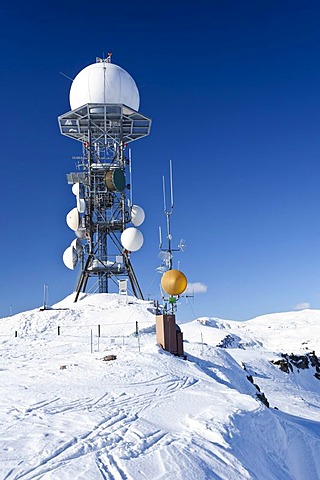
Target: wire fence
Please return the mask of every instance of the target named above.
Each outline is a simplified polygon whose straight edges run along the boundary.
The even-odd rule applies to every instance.
[[[90,346],[90,352],[100,351],[100,347],[125,346],[137,347],[139,352],[142,344],[146,342],[147,336],[151,333],[155,333],[155,325],[150,322],[142,321],[130,321],[132,322],[110,323],[84,324],[60,324],[50,329],[50,337],[51,341],[58,340],[62,343],[76,343]],[[0,329],[0,338],[4,340],[8,340],[12,339],[18,342],[20,339],[35,338],[48,337],[48,330],[41,332],[34,331],[16,330],[12,327],[5,329]]]
[[[57,335],[61,340],[64,338],[74,341],[79,341],[82,343],[87,343],[90,338],[90,352],[99,351],[102,343],[104,348],[106,347],[119,346],[125,346],[129,345],[138,347],[140,352],[141,341],[141,337],[145,334],[140,331],[139,322],[135,321],[136,322],[118,323],[107,323],[81,326],[77,325],[57,325]],[[146,324],[150,327],[150,321]],[[141,327],[144,322],[140,322]]]

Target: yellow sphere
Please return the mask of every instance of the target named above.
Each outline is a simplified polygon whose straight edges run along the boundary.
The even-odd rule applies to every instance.
[[[164,291],[170,295],[178,295],[182,294],[185,290],[187,286],[187,279],[185,275],[181,271],[177,270],[169,270],[164,273],[161,279],[161,285]]]

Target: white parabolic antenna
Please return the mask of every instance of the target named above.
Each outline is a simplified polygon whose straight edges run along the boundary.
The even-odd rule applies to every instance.
[[[123,104],[135,110],[138,110],[140,102],[139,92],[136,84],[132,77],[123,69],[117,65],[107,62],[100,62],[90,65],[81,70],[75,78],[71,86],[69,98],[71,109],[74,110],[82,106],[90,103],[107,104]]]
[[[80,218],[79,215],[77,208],[73,208],[67,215],[66,218],[66,222],[70,229],[77,231],[79,227]]]
[[[66,267],[72,270],[74,270],[75,267],[78,261],[78,255],[76,251],[72,245],[71,245],[64,251],[63,256],[63,261]]]
[[[72,193],[76,196],[78,197],[80,192],[80,185],[78,181],[77,183],[73,184],[72,189]]]
[[[133,205],[131,209],[131,222],[132,222],[134,226],[139,226],[144,222],[145,218],[145,213],[143,209],[139,206],[137,205]]]
[[[132,252],[139,250],[142,246],[144,241],[143,235],[137,228],[131,227],[124,230],[121,235],[121,243],[124,248],[129,251]]]
[[[82,248],[82,246],[81,241],[77,238],[72,241],[70,246],[74,248],[79,256],[79,254],[81,254],[83,246]]]

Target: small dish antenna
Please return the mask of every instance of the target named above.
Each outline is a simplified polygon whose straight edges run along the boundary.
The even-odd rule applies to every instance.
[[[187,246],[186,241],[183,239],[181,239],[178,246],[178,250],[185,251],[185,250]]]

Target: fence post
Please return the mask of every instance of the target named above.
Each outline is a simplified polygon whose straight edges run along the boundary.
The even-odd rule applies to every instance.
[[[140,336],[138,332],[137,336],[138,342],[138,348],[140,354]]]
[[[17,338],[18,334],[17,330],[16,332],[15,330],[15,338]]]
[[[93,332],[91,328],[91,353],[93,353]]]
[[[58,326],[58,336],[60,336],[60,326]]]
[[[100,324],[98,324],[98,337],[102,336],[100,335],[101,331],[100,328]]]
[[[135,335],[137,336],[138,342],[138,347],[140,353],[140,337],[139,330],[138,321],[136,321],[136,330]]]

